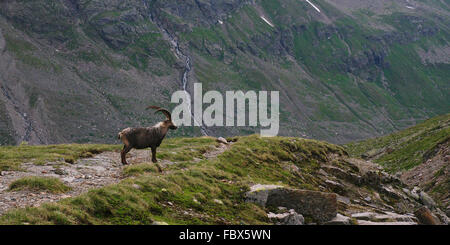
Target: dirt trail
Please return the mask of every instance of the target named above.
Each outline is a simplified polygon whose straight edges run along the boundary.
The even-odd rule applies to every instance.
[[[38,206],[45,202],[54,202],[64,198],[77,196],[93,188],[97,188],[116,183],[123,179],[122,172],[123,166],[120,162],[120,153],[116,152],[104,152],[93,157],[78,160],[73,164],[57,162],[48,162],[43,165],[36,165],[32,163],[24,163],[21,166],[24,171],[0,171],[0,215],[13,208],[32,206]],[[72,190],[63,194],[57,194],[41,191],[31,191],[27,190],[17,191],[8,191],[9,185],[16,180],[28,176],[56,177],[72,188]],[[151,162],[150,150],[131,150],[127,157],[129,164],[137,164],[145,162]],[[203,154],[208,159],[215,158],[229,148],[230,145],[219,144],[220,146]],[[160,160],[159,164],[162,168],[175,163],[167,160]]]

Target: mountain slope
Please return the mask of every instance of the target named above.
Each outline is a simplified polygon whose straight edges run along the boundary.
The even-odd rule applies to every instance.
[[[442,1],[357,1],[312,0],[314,7],[306,1],[293,0],[221,1],[129,1],[125,4],[119,1],[48,0],[41,2],[8,0],[0,2],[0,79],[1,83],[0,104],[0,144],[17,144],[24,140],[33,143],[93,142],[113,142],[118,129],[129,126],[148,125],[158,121],[144,110],[145,106],[152,103],[174,108],[169,104],[171,93],[182,88],[182,76],[187,75],[187,89],[191,91],[193,82],[202,82],[204,90],[279,90],[281,96],[280,135],[311,137],[340,143],[382,135],[414,124],[418,121],[440,114],[448,113],[449,95],[449,5]],[[211,135],[232,135],[259,132],[257,128],[217,127],[205,129]],[[193,127],[182,127],[176,134],[180,136],[201,134],[200,129]]]
[[[362,156],[363,158],[373,160],[392,172],[400,172],[402,180],[412,187],[417,186],[431,194],[442,208],[449,210],[450,199],[449,195],[450,185],[449,170],[450,172],[450,154],[449,150],[450,132],[450,114],[436,117],[402,131],[387,136],[349,144],[345,146],[352,156]]]

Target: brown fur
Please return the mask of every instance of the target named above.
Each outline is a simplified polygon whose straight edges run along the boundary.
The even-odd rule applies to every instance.
[[[126,155],[132,148],[139,149],[151,148],[152,154],[152,162],[157,163],[156,154],[156,150],[160,145],[162,141],[165,137],[169,129],[178,129],[175,125],[171,120],[171,114],[166,110],[158,107],[152,106],[151,108],[161,112],[167,117],[167,120],[160,122],[155,125],[150,127],[127,128],[118,133],[118,137],[124,144],[123,150],[121,152],[121,161],[124,165],[128,164],[126,161]],[[160,172],[161,170],[158,164],[157,166]]]

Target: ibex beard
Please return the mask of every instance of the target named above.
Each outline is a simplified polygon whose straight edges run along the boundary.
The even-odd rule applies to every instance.
[[[123,142],[124,146],[121,152],[121,160],[122,164],[127,165],[126,154],[132,149],[140,149],[151,148],[152,154],[152,162],[155,163],[159,171],[162,172],[161,167],[157,163],[156,154],[156,150],[160,145],[162,141],[165,137],[169,129],[174,130],[178,127],[172,122],[171,113],[166,109],[155,106],[150,106],[146,109],[154,109],[157,111],[154,113],[161,112],[166,116],[166,120],[158,123],[151,127],[147,127],[127,128],[118,133],[118,138]]]

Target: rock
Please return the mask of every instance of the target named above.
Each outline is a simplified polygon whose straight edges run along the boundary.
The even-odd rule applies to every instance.
[[[410,190],[406,188],[402,188],[402,191],[409,196],[411,193],[411,191]]]
[[[421,199],[420,198],[419,195],[420,191],[421,191],[419,187],[415,186],[411,191],[412,196],[413,195],[416,195],[417,196],[417,200]]]
[[[351,217],[359,220],[371,220],[375,217],[376,213],[370,212],[364,212],[362,213],[355,213],[351,215]]]
[[[381,174],[381,182],[383,183],[387,183],[400,184],[400,185],[402,184],[401,180],[397,176],[386,173],[388,172],[382,171]]]
[[[389,196],[397,199],[400,199],[404,196],[398,192],[390,185],[387,186],[382,186],[380,190],[383,193]]]
[[[152,222],[152,225],[168,225],[168,223],[159,221],[156,221]]]
[[[76,179],[73,177],[64,177],[66,178],[62,178],[62,182],[63,181],[67,183],[71,183]]]
[[[442,224],[446,225],[450,224],[450,220],[446,214],[438,208],[437,208],[431,212],[440,220]]]
[[[278,210],[283,211],[287,210],[287,208],[285,207],[278,207]]]
[[[328,176],[327,172],[326,172],[322,169],[321,169],[317,172],[320,174],[324,176]]]
[[[419,195],[421,203],[428,207],[430,209],[434,209],[436,207],[436,203],[434,201],[428,194],[423,191],[421,191]]]
[[[415,222],[377,222],[362,220],[358,220],[357,223],[359,225],[417,225],[417,223]]]
[[[414,212],[415,215],[418,219],[420,224],[431,225],[439,225],[440,223],[437,217],[434,216],[429,209],[425,206],[423,206]]]
[[[411,191],[410,190],[406,188],[402,188],[403,192],[408,196],[415,200],[419,200],[420,199],[419,195],[415,192]]]
[[[361,184],[361,176],[345,171],[340,168],[332,166],[322,166],[323,170],[329,174],[330,174],[339,178],[342,179],[346,180],[357,185]]]
[[[289,215],[282,220],[281,223],[281,224],[286,225],[303,225],[304,223],[304,218],[301,214],[297,214],[295,211],[294,213]]]
[[[409,192],[412,194],[410,195],[414,200],[418,201],[420,198],[420,197],[417,193],[413,192]]]
[[[377,186],[381,184],[381,175],[379,172],[370,170],[372,171],[367,171],[361,178],[361,182],[365,184],[373,186]]]
[[[322,222],[328,221],[336,217],[337,211],[337,195],[334,193],[328,193],[315,191],[292,189],[274,185],[256,185],[251,187],[251,191],[246,193],[246,201],[255,203],[265,207],[285,207],[289,209],[293,209],[298,213],[312,217],[315,220]]]
[[[337,201],[344,204],[349,205],[351,203],[349,198],[347,197],[338,195],[337,197]]]
[[[373,221],[380,222],[394,221],[401,222],[415,222],[419,221],[413,216],[409,215],[403,215],[395,213],[389,212],[385,212],[385,214],[378,214],[374,216],[371,220]]]
[[[325,183],[332,191],[337,193],[340,194],[345,194],[346,192],[346,188],[341,184],[337,182],[330,180],[326,180]]]
[[[328,225],[350,225],[351,223],[351,218],[348,217],[340,214],[338,213],[335,218],[332,219],[332,220],[325,223],[323,224]]]
[[[292,209],[287,213],[278,214],[270,213],[269,212],[268,217],[272,220],[274,220],[275,224],[280,225],[303,225],[304,223],[304,217],[300,214],[299,214]]]
[[[57,169],[52,170],[55,174],[60,175],[67,175],[67,172],[64,170],[60,168],[55,168]]]
[[[218,137],[216,140],[217,142],[225,144],[228,144],[228,142],[225,138],[221,137]]]
[[[143,188],[141,186],[137,184],[133,184],[132,187],[139,190]]]
[[[282,188],[284,187],[277,185],[264,185],[258,184],[251,187],[249,192],[246,193],[246,201],[249,202],[255,203],[261,206],[265,207],[270,190],[271,191],[275,189]]]

